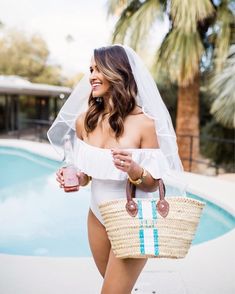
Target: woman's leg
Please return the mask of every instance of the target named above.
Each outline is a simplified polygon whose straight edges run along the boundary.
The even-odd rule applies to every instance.
[[[113,252],[111,249],[106,270],[101,294],[130,294],[135,284],[137,279],[145,265],[148,259],[119,259],[115,257]]]
[[[110,247],[110,242],[107,236],[107,234],[105,228],[96,217],[91,210],[89,210],[88,219],[88,237],[91,250],[97,267],[101,275],[104,277],[107,265],[109,259]]]

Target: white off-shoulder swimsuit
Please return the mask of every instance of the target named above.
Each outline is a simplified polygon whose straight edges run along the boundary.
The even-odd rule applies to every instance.
[[[75,145],[75,164],[81,171],[92,177],[91,188],[91,197],[90,208],[99,221],[103,224],[103,220],[99,211],[99,205],[106,201],[119,198],[125,198],[126,192],[127,173],[124,172],[118,169],[114,166],[112,154],[110,149],[104,149],[90,145],[80,139],[77,139]],[[141,166],[145,168],[155,179],[161,178],[169,169],[166,158],[160,149],[125,149],[132,153],[132,159]],[[151,193],[145,192],[137,188],[136,191],[136,198],[151,197]]]

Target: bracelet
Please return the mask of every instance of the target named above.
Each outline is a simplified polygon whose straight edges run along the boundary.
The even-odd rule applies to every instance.
[[[139,178],[136,180],[131,179],[129,175],[128,177],[129,181],[133,184],[136,185],[140,185],[143,181],[146,176],[147,176],[147,172],[143,167],[142,169],[143,171],[140,177],[141,178]]]
[[[87,177],[87,182],[86,180],[85,184],[82,185],[83,187],[88,185],[90,182],[92,178],[91,176],[86,175]]]

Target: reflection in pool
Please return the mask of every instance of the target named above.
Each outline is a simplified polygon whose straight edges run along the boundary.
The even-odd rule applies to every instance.
[[[0,253],[27,255],[56,256],[91,256],[87,238],[87,227],[86,220],[89,207],[89,201],[90,194],[89,187],[83,188],[79,192],[71,193],[66,193],[59,188],[55,180],[55,172],[60,165],[60,163],[19,149],[0,147],[0,178],[1,176],[0,188]],[[207,202],[194,242],[194,244],[200,243],[217,237],[225,233],[235,227],[235,221],[234,217],[214,204]],[[190,194],[189,197],[197,197]]]

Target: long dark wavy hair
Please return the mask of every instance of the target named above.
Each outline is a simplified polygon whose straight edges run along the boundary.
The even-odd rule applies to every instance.
[[[124,131],[124,120],[129,113],[134,110],[136,104],[137,86],[125,51],[123,47],[116,45],[105,47],[94,50],[94,59],[99,70],[110,83],[110,87],[109,91],[110,97],[108,102],[110,107],[109,118],[108,120],[111,128],[114,132],[116,138],[120,137]],[[88,102],[89,107],[85,117],[85,130],[89,133],[93,131],[96,127],[100,116],[105,116],[104,102],[102,98],[93,97],[91,93]]]

